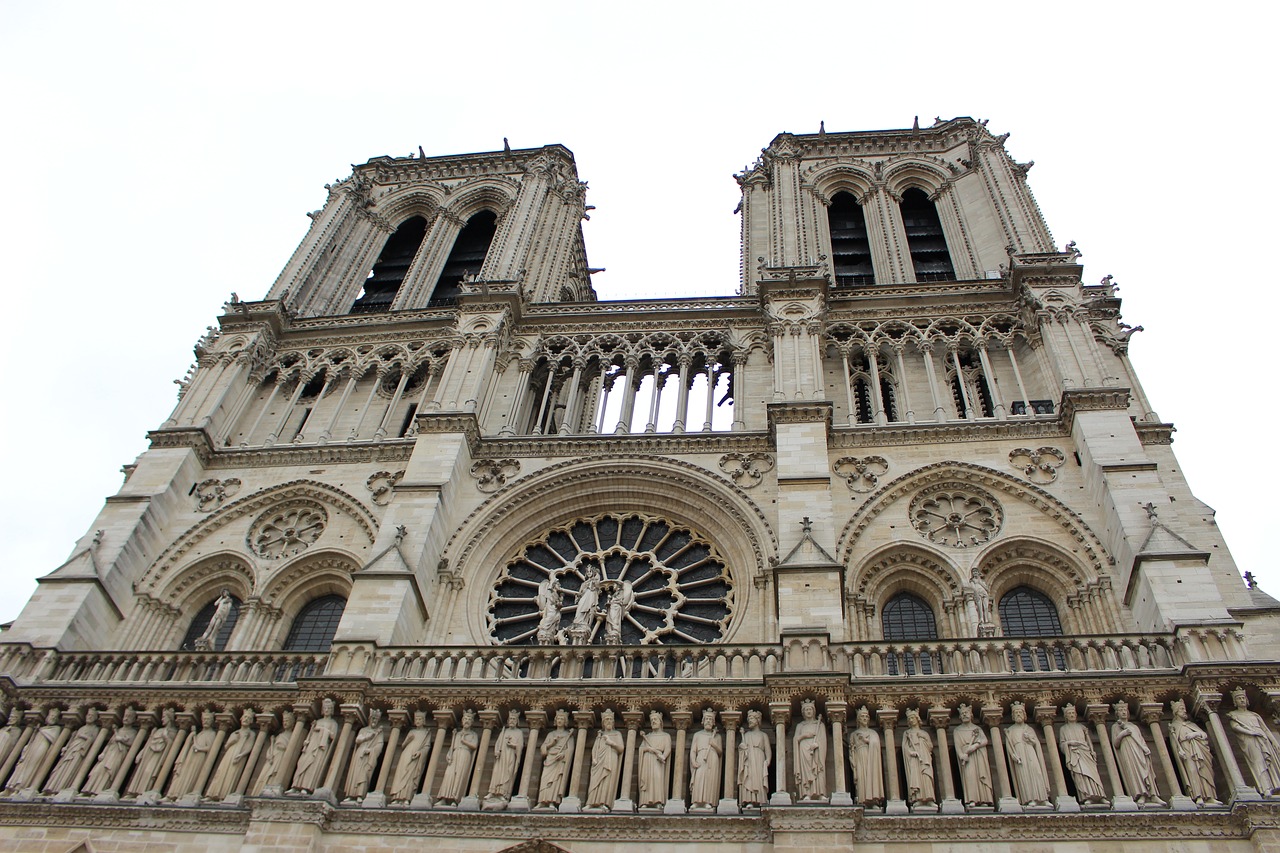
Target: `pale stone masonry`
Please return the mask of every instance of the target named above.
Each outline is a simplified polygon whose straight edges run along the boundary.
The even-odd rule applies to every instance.
[[[1127,356],[1130,333],[1110,279],[1086,285],[1075,246],[1056,243],[1017,164],[983,122],[960,118],[905,130],[778,135],[742,174],[742,290],[727,297],[597,302],[581,230],[586,188],[563,145],[443,157],[374,158],[337,183],[264,300],[233,298],[204,338],[177,405],[63,565],[52,570],[0,643],[5,726],[0,729],[0,850],[488,851],[637,850],[682,843],[704,850],[1026,849],[1270,850],[1280,833],[1280,604],[1241,575],[1206,506],[1193,496],[1171,451],[1172,431],[1147,401]]]

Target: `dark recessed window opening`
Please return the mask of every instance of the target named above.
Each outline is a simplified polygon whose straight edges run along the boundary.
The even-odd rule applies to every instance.
[[[935,205],[921,189],[913,188],[906,191],[903,195],[900,209],[916,279],[922,282],[955,280],[955,275],[941,223]]]
[[[364,286],[363,292],[351,308],[351,313],[376,313],[390,311],[394,299],[425,236],[427,223],[423,217],[414,217],[402,223],[387,241]]]
[[[329,650],[346,604],[346,599],[339,595],[327,595],[313,600],[303,607],[294,620],[284,645],[284,651],[317,652],[325,652]]]
[[[849,192],[840,192],[835,195],[828,209],[828,220],[832,254],[832,264],[837,286],[849,286],[873,284],[874,278],[869,237],[862,208]]]
[[[440,307],[454,304],[460,292],[460,284],[465,274],[479,275],[489,248],[496,231],[496,214],[486,210],[473,215],[458,236],[432,293],[428,307]]]
[[[180,647],[183,650],[195,650],[195,640],[200,638],[208,627],[217,606],[217,596],[201,609],[193,619]],[[214,652],[224,650],[237,620],[241,603],[238,598],[232,595],[232,605],[227,617],[215,639],[213,647]]]

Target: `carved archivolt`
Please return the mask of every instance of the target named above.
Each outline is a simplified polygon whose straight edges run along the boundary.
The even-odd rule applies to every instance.
[[[944,483],[979,488],[992,495],[1001,493],[1035,508],[1052,520],[1078,545],[1081,558],[1099,575],[1105,575],[1114,561],[1099,538],[1080,516],[1047,491],[1007,474],[977,464],[954,461],[936,463],[917,469],[882,486],[860,506],[843,528],[837,541],[838,558],[847,564],[853,557],[855,547],[861,535],[881,513],[896,501],[930,486]]]
[[[469,582],[470,612],[485,613],[498,569],[538,533],[601,513],[633,513],[661,517],[674,525],[705,532],[727,566],[735,588],[750,594],[750,585],[742,585],[745,578],[767,579],[769,562],[777,558],[777,540],[763,513],[742,489],[690,463],[666,458],[608,455],[564,462],[537,471],[513,482],[476,508],[453,534],[442,555],[446,565]],[[725,636],[730,637],[748,606],[741,591]],[[489,642],[489,633],[482,621],[473,623],[476,642]]]

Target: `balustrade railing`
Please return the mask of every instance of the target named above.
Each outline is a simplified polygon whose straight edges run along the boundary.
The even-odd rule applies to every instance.
[[[422,683],[626,680],[645,682],[720,681],[756,682],[776,672],[845,672],[854,679],[924,679],[1163,670],[1176,669],[1186,662],[1175,635],[1127,635],[1033,638],[977,638],[904,643],[862,642],[827,644],[817,637],[788,637],[778,644],[727,644],[688,646],[517,646],[372,647],[366,644],[335,644],[330,653],[248,652],[61,652],[16,644],[0,647],[0,671],[21,683],[182,684],[283,684],[323,674],[363,675],[377,682]]]

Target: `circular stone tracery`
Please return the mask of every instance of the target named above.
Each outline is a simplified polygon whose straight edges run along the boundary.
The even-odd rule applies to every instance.
[[[552,529],[525,545],[498,576],[490,596],[488,626],[491,638],[502,644],[610,644],[707,643],[722,639],[732,613],[733,587],[726,565],[712,544],[695,531],[659,518],[635,514],[605,514]],[[538,602],[539,585],[549,580],[559,585],[559,619],[550,616],[541,641],[538,632],[544,616]],[[598,585],[586,582],[589,577],[598,578]]]
[[[316,504],[278,506],[264,513],[251,527],[247,539],[253,551],[263,558],[274,559],[291,556],[304,550],[316,541],[323,532],[327,523],[327,513]]]
[[[988,542],[1002,528],[1003,512],[997,500],[985,491],[966,485],[948,483],[934,486],[921,491],[911,502],[909,516],[913,525],[919,533],[933,543],[953,547],[970,547]]]

